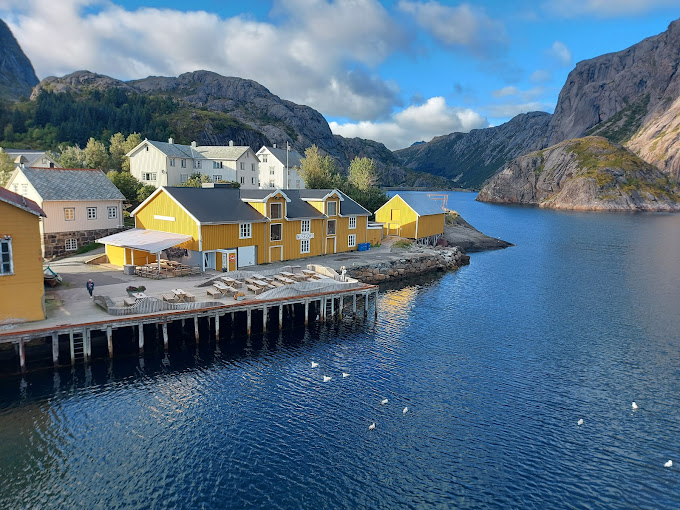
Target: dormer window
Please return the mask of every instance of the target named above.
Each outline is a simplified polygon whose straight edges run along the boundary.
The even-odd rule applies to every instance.
[[[335,201],[331,201],[327,202],[327,215],[330,216],[336,216],[337,214],[337,202]]]
[[[273,219],[280,219],[284,216],[282,212],[283,208],[281,203],[273,203],[271,204],[270,205],[270,218]]]

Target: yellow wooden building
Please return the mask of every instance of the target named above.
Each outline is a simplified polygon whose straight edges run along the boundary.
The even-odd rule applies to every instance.
[[[0,190],[0,324],[45,320],[43,265],[40,228],[40,219],[46,215],[35,202],[1,187]]]
[[[318,255],[356,250],[359,243],[369,242],[367,227],[368,211],[338,190],[249,190],[232,188],[228,185],[212,184],[203,188],[161,187],[132,212],[137,228],[98,240],[105,245],[109,262],[118,266],[153,262],[159,256],[206,269],[233,270],[242,267],[271,262],[297,259]],[[149,240],[145,245],[141,240],[142,236]]]
[[[384,235],[395,235],[412,239],[424,243],[433,244],[444,231],[445,213],[440,202],[432,199],[422,193],[403,193],[397,194],[375,212],[375,219],[384,225]]]

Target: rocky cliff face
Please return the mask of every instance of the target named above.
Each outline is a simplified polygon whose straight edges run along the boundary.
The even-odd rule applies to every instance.
[[[603,210],[680,211],[679,192],[678,184],[658,169],[642,160],[628,150],[601,137],[587,137],[562,142],[546,149],[521,156],[509,163],[488,182],[480,192],[477,199],[488,202],[529,204],[558,209]]]
[[[454,133],[434,138],[432,141],[415,145],[393,152],[397,159],[408,168],[419,171],[431,173],[449,178],[464,188],[478,188],[501,167],[507,162],[520,155],[543,147],[545,135],[551,116],[543,112],[533,112],[518,115],[506,123],[496,127],[473,130],[468,133]]]
[[[38,79],[30,61],[26,56],[17,42],[8,26],[0,19],[0,99],[15,101],[22,97],[26,97],[30,96],[32,88],[38,84]]]

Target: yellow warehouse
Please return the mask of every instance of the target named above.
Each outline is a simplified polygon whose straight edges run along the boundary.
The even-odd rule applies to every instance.
[[[403,196],[397,194],[375,212],[375,221],[384,224],[385,235],[395,235],[412,239],[424,243],[430,244],[435,242],[444,232],[445,213],[440,203],[423,194],[404,193]]]

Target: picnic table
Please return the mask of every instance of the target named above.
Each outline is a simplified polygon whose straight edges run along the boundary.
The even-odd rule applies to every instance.
[[[281,271],[280,274],[285,277],[291,279],[293,279],[295,275],[293,273]]]
[[[294,280],[291,279],[286,277],[287,276],[283,276],[283,272],[281,275],[276,275],[274,278],[279,281],[285,284],[291,284],[295,283]]]
[[[225,294],[229,292],[235,292],[234,288],[221,282],[216,282],[212,285],[223,294]]]
[[[177,298],[179,302],[190,302],[195,300],[195,296],[194,295],[187,292],[182,289],[176,288],[178,289],[172,289],[171,291]]]

